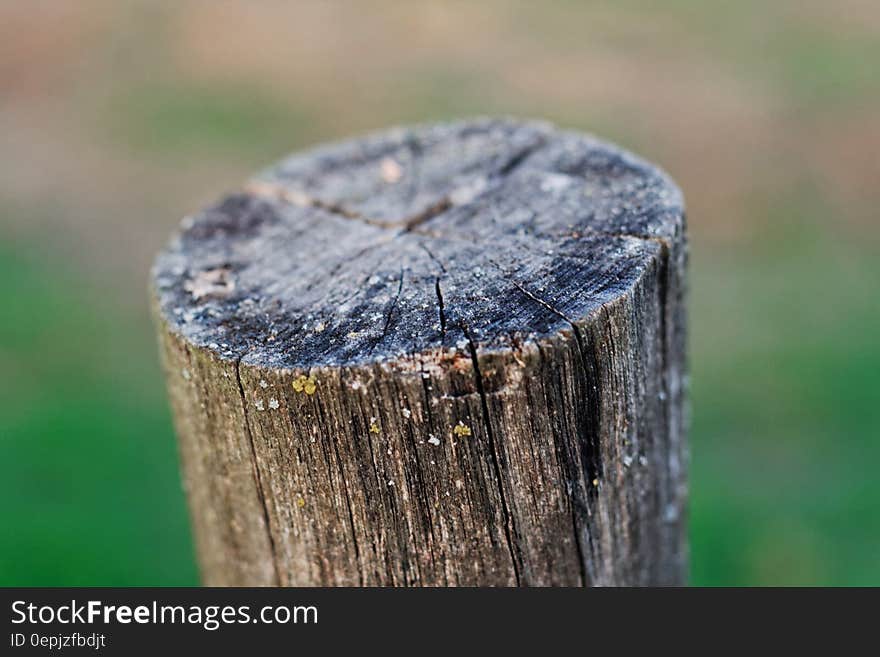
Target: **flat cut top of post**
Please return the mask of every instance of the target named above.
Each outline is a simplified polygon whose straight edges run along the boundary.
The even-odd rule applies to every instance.
[[[305,368],[397,360],[437,350],[471,347],[493,350],[562,332],[626,292],[683,232],[683,199],[673,182],[656,167],[606,142],[537,122],[486,119],[391,130],[294,155],[255,177],[243,190],[184,220],[179,233],[155,261],[153,283],[161,317],[173,331],[198,347],[210,349],[219,357],[264,367]]]

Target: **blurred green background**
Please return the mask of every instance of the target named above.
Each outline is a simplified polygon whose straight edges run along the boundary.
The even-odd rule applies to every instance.
[[[691,525],[692,583],[701,585],[880,584],[880,74],[880,3],[873,0],[603,2],[349,2],[185,1],[175,2],[10,0],[0,6],[0,585],[190,585],[197,581],[175,447],[148,311],[146,280],[151,259],[181,217],[238,184],[254,169],[310,144],[396,123],[495,113],[541,117],[608,137],[663,165],[679,181],[688,199],[692,249],[691,289],[692,429]]]

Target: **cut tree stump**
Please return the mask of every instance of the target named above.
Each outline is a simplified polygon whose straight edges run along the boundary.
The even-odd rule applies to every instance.
[[[480,120],[396,129],[296,155],[259,175],[241,190],[183,222],[180,232],[157,258],[152,277],[155,306],[203,580],[208,585],[676,585],[685,582],[686,447],[683,415],[685,371],[684,293],[686,246],[682,196],[672,181],[654,166],[605,142],[536,122]]]

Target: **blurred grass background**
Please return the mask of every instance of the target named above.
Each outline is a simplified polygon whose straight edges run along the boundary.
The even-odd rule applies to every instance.
[[[612,139],[665,166],[686,191],[692,240],[691,323],[692,386],[691,581],[700,585],[880,584],[880,75],[880,4],[873,0],[602,2],[329,2],[84,0],[79,2],[13,0],[0,4],[0,524],[0,585],[189,585],[197,582],[174,442],[148,312],[146,285],[149,262],[180,217],[237,185],[256,168],[302,146],[396,123],[495,113],[542,117]]]

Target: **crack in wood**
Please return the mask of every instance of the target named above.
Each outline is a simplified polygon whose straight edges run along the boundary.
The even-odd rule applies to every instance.
[[[522,557],[518,546],[515,540],[516,530],[512,515],[508,505],[504,488],[505,478],[501,469],[498,454],[498,447],[495,440],[484,386],[475,344],[467,328],[462,327],[467,336],[468,346],[473,367],[475,382],[480,399],[481,409],[489,443],[492,465],[497,483],[502,515],[505,537],[514,573],[515,582],[518,587],[521,583],[521,567]]]
[[[282,585],[281,570],[278,563],[278,556],[270,522],[270,518],[261,476],[258,464],[257,453],[249,418],[246,397],[242,383],[240,370],[242,358],[247,354],[243,353],[237,357],[234,365],[237,386],[239,391],[245,423],[245,429],[252,461],[254,480],[258,497],[263,513],[263,518],[266,528],[275,575],[276,585]]]

